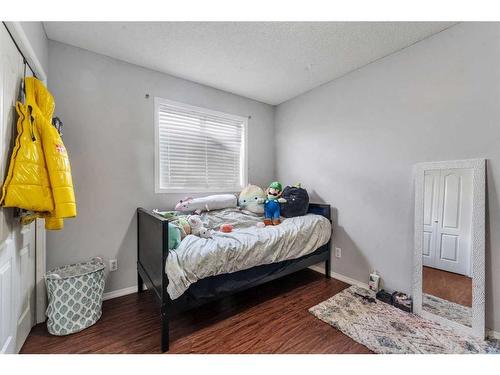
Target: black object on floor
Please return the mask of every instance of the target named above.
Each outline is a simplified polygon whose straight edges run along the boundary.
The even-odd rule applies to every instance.
[[[394,306],[404,311],[411,313],[413,310],[413,302],[411,298],[411,297],[404,293],[400,292],[395,292],[392,294],[393,302],[393,306]]]
[[[392,305],[393,303],[393,301],[392,294],[389,293],[382,289],[376,294],[376,298],[381,301]]]
[[[374,303],[376,302],[374,298],[369,296],[363,295],[359,293],[355,292],[354,294],[360,297],[364,300],[369,302],[370,303]]]

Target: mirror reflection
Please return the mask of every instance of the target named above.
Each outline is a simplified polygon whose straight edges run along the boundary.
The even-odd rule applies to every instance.
[[[426,170],[424,174],[424,202],[422,292],[422,309],[430,313],[466,326],[472,327],[472,277],[471,240],[473,193],[473,169],[446,169]]]

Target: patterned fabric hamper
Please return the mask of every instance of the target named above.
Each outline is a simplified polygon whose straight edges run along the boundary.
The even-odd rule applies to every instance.
[[[88,262],[69,265],[57,268],[46,273],[45,278],[48,294],[48,307],[46,313],[48,318],[47,323],[47,328],[49,333],[55,335],[66,335],[78,332],[92,325],[98,321],[102,313],[102,300],[105,282],[105,276],[104,274],[105,266],[100,258],[95,258]]]

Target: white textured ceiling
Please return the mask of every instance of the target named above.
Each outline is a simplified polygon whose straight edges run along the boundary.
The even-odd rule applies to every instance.
[[[300,94],[441,31],[454,24],[445,22],[117,22],[45,22],[44,26],[49,39],[72,45],[155,70],[190,80],[274,105],[279,104]]]

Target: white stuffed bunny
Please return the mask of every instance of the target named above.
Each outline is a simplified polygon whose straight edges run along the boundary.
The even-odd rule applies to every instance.
[[[204,239],[211,238],[212,238],[212,231],[204,227],[202,227],[199,231],[198,235],[199,235],[200,238],[206,238]]]
[[[212,238],[212,236],[211,231],[204,227],[200,217],[199,215],[190,215],[188,218],[188,222],[191,227],[191,234],[199,236],[201,238]]]

